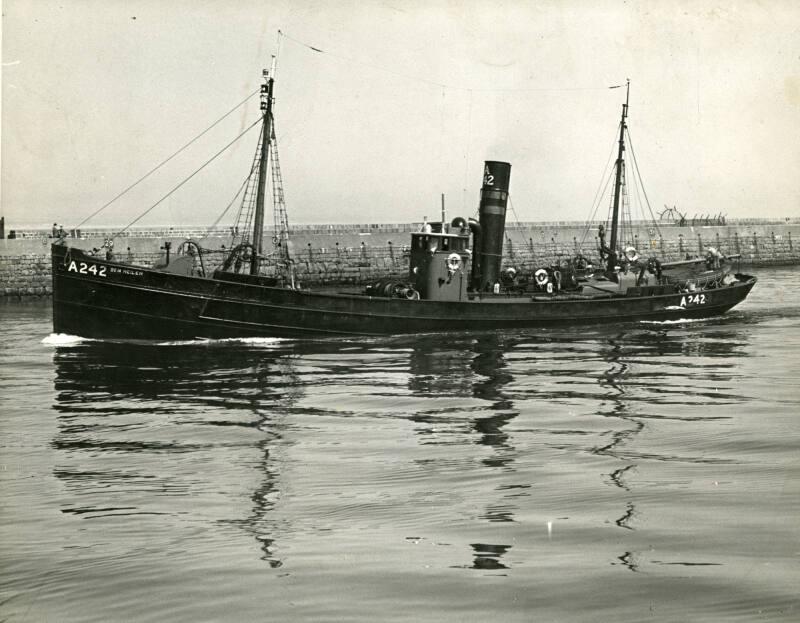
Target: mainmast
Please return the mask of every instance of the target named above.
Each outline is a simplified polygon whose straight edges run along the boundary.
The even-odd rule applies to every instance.
[[[624,173],[624,155],[625,149],[624,138],[627,127],[626,122],[628,108],[630,84],[630,80],[628,78],[626,88],[626,101],[622,108],[622,112],[620,126],[618,157],[616,163],[616,175],[613,202],[612,225],[609,243],[609,248],[610,252],[608,262],[608,270],[613,271],[617,261],[618,233],[620,213],[619,212],[621,197],[621,190]]]
[[[253,254],[251,260],[250,275],[258,274],[263,249],[264,205],[266,179],[266,174],[269,156],[269,148],[273,131],[272,126],[273,122],[272,113],[274,78],[276,62],[276,57],[272,56],[272,67],[269,72],[265,69],[262,73],[265,80],[261,87],[261,101],[262,121],[261,144],[256,201],[256,207],[252,234],[253,240]]]

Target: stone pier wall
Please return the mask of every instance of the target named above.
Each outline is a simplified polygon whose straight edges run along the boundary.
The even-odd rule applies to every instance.
[[[26,253],[11,255],[0,255],[0,296],[40,296],[52,293],[50,258],[49,253]]]
[[[419,230],[421,223],[409,224],[349,225],[319,225],[299,226],[292,231],[292,250],[297,278],[307,284],[340,283],[363,283],[388,273],[402,275],[407,273],[410,232]],[[742,254],[741,266],[800,265],[800,218],[783,221],[752,220],[730,221],[724,225],[664,225],[640,224],[627,233],[627,241],[644,257],[655,256],[668,261],[701,254],[712,245],[727,255]],[[587,233],[584,224],[565,223],[523,223],[509,224],[504,246],[505,264],[524,270],[552,264],[559,259],[581,253],[591,258],[597,258],[596,224]],[[39,296],[51,294],[50,231],[18,230],[14,239],[0,239],[0,297]],[[136,231],[115,239],[115,259],[136,265],[149,266],[162,256],[164,241],[171,241],[173,253],[184,239],[192,236],[205,250],[206,271],[210,272],[220,264],[232,240],[229,230],[207,231],[155,229]],[[68,240],[70,245],[89,250],[99,249],[111,231],[86,230]]]

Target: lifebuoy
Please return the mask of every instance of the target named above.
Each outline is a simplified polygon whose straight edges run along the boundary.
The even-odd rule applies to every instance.
[[[633,246],[629,246],[625,248],[625,257],[631,262],[636,262],[639,258],[637,250]]]
[[[452,273],[456,272],[461,266],[461,258],[459,254],[455,253],[451,253],[446,260],[448,271]]]
[[[534,274],[534,278],[536,282],[539,286],[543,286],[549,282],[549,276],[546,269],[541,268],[537,270]]]

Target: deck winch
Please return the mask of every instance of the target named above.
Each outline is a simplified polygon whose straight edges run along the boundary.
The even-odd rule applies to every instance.
[[[367,295],[373,296],[411,300],[418,300],[420,297],[419,292],[414,289],[410,284],[397,280],[391,277],[386,277],[366,286],[365,291]]]

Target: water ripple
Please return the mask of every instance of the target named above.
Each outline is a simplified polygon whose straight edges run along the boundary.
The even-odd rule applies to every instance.
[[[621,323],[617,326],[362,339],[198,341],[165,344],[93,342],[50,335],[49,308],[41,304],[0,305],[5,335],[0,344],[0,423],[2,506],[0,514],[0,620],[180,621],[272,618],[276,620],[634,620],[794,620],[799,607],[796,595],[800,465],[797,459],[800,361],[795,344],[800,318],[800,277],[793,271],[766,272],[746,304],[721,319],[669,324]]]

